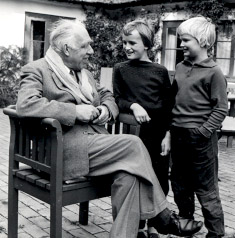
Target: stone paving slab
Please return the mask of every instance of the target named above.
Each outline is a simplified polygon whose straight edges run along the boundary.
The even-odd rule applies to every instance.
[[[89,219],[89,224],[85,226],[78,224],[79,209],[79,205],[77,204],[67,206],[63,208],[63,238],[108,238],[112,224],[111,205],[111,201],[110,197],[94,200],[90,202]],[[225,216],[225,221],[226,237],[235,238],[235,144],[233,148],[226,148],[226,138],[222,138],[219,143],[220,152],[219,171],[219,176],[220,180],[219,184],[221,197]],[[49,206],[46,204],[21,192],[19,196],[19,231],[18,238],[42,238],[49,237],[50,220]],[[7,237],[7,215],[8,177],[8,155],[10,131],[8,117],[3,114],[2,109],[0,109],[0,238],[3,238]],[[168,196],[169,207],[177,212],[177,208],[173,200],[173,195],[171,190]],[[195,218],[203,221],[200,205],[196,199],[196,209]],[[205,226],[196,236],[197,238],[205,237],[206,231]],[[167,238],[167,236],[161,236],[161,238]]]

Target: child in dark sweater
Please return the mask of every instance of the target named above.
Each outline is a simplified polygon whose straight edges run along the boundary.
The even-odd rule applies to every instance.
[[[215,41],[215,27],[210,20],[203,17],[194,17],[182,23],[177,30],[180,38],[185,60],[177,65],[173,85],[177,90],[175,101],[175,105],[172,111],[171,144],[171,154],[173,164],[171,174],[172,187],[175,201],[179,209],[179,215],[186,218],[193,218],[195,209],[194,200],[194,193],[195,193],[202,207],[202,211],[205,221],[205,225],[208,230],[207,238],[222,237],[224,234],[224,219],[221,202],[219,195],[218,180],[218,150],[216,130],[220,127],[222,122],[227,114],[227,107],[226,80],[220,69],[212,58],[208,57],[208,49],[212,47]]]
[[[170,140],[169,127],[171,107],[171,85],[167,69],[162,65],[152,62],[149,58],[148,51],[153,45],[153,41],[154,33],[145,21],[137,20],[124,25],[122,38],[123,40],[123,47],[127,57],[128,61],[115,65],[113,75],[113,80],[114,94],[116,102],[119,107],[120,111],[125,112],[133,113],[136,119],[141,125],[140,137],[149,151],[151,158],[154,170],[158,178],[165,195],[167,195],[169,189],[168,180],[169,160]],[[153,226],[150,219],[148,222],[148,229],[149,237],[154,238],[159,237]],[[140,227],[141,229],[144,225],[142,221]],[[141,237],[140,232],[138,237]]]

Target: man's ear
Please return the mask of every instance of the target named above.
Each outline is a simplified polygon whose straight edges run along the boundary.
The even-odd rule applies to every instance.
[[[70,52],[69,54],[69,48],[67,44],[64,44],[63,47],[63,53],[67,56],[69,56]]]

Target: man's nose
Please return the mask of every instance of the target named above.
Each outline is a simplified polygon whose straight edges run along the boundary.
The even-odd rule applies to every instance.
[[[89,45],[88,54],[94,54],[94,51],[92,47],[90,46]]]
[[[184,47],[183,41],[182,43],[181,41],[180,47]]]

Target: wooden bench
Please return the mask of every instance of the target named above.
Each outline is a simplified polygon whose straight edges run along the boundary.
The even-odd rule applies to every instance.
[[[9,116],[11,130],[9,152],[9,178],[8,209],[8,238],[17,237],[18,229],[18,192],[22,191],[46,203],[50,204],[50,237],[57,238],[62,238],[62,207],[71,204],[80,203],[79,222],[84,225],[88,223],[89,200],[110,196],[110,181],[101,177],[95,180],[83,177],[77,179],[72,181],[63,181],[63,161],[62,130],[59,121],[51,118],[40,119],[32,118],[21,118],[17,116],[15,109],[11,106],[2,111]],[[132,115],[124,114],[120,114],[115,125],[107,125],[108,130],[112,133],[125,133],[139,135],[140,126]]]
[[[228,136],[227,137],[227,146],[228,148],[232,148],[233,139],[235,135],[235,117],[227,116],[226,117],[224,121],[223,121],[221,130],[220,130],[222,135]]]

